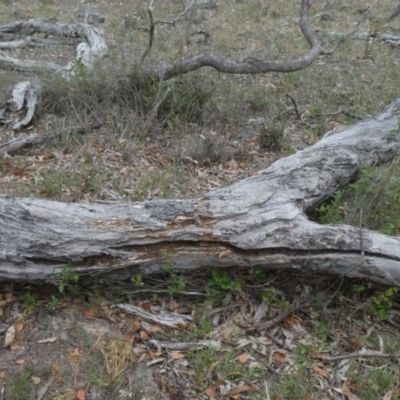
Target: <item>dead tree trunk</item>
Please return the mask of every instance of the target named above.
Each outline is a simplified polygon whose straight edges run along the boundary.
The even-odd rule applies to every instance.
[[[243,267],[259,267],[267,269],[294,269],[302,271],[345,275],[351,277],[360,277],[387,284],[400,285],[400,239],[348,226],[321,225],[308,220],[305,214],[351,180],[360,167],[387,162],[393,158],[398,147],[397,131],[400,114],[400,98],[379,115],[334,133],[329,132],[315,145],[284,159],[279,160],[257,175],[225,188],[212,191],[199,198],[179,200],[151,200],[139,203],[121,203],[69,204],[39,199],[23,199],[0,196],[0,279],[23,280],[45,279],[61,271],[68,261],[72,262],[74,271],[83,274],[98,274],[109,277],[123,279],[139,273],[146,274],[155,273],[168,264],[180,272],[200,268]]]

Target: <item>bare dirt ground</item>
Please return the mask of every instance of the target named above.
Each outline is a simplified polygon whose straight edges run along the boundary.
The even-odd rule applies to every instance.
[[[378,399],[396,399],[400,397],[398,364],[399,354],[399,298],[384,288],[368,287],[366,283],[325,278],[306,279],[300,275],[276,274],[263,275],[262,270],[243,273],[190,277],[182,289],[177,282],[186,278],[167,275],[151,281],[112,285],[91,282],[67,285],[66,293],[60,293],[57,286],[2,285],[0,331],[2,340],[9,340],[7,347],[0,351],[0,390],[4,399],[205,399],[209,398],[278,399]],[[115,305],[132,304],[155,318],[149,319],[147,315],[133,315]],[[172,320],[184,315],[188,318],[186,324],[176,322],[175,327],[167,327],[162,319],[169,316]],[[287,312],[296,301],[302,304],[292,312]]]
[[[399,346],[399,296],[396,288],[381,288],[366,282],[278,273],[268,274],[258,270],[213,272],[182,277],[167,267],[164,275],[146,280],[136,275],[130,282],[118,283],[81,280],[71,274],[67,267],[54,281],[35,285],[0,283],[0,379],[0,399],[197,399],[220,398],[243,399],[400,399]],[[308,69],[292,74],[267,74],[260,76],[227,76],[208,69],[161,84],[140,81],[133,87],[129,78],[137,78],[137,66],[148,42],[146,1],[98,1],[91,4],[106,21],[93,23],[103,32],[111,52],[90,79],[68,84],[58,77],[41,75],[45,89],[37,118],[29,128],[16,132],[5,126],[0,127],[0,144],[34,133],[50,133],[53,139],[44,145],[0,158],[0,192],[20,196],[45,197],[63,201],[138,200],[150,197],[174,197],[194,196],[255,174],[275,160],[312,144],[325,132],[374,114],[399,95],[399,48],[375,39],[350,39],[331,57],[322,57]],[[290,58],[303,53],[308,47],[297,26],[298,2],[279,1],[251,1],[204,2],[174,27],[160,25],[147,68],[172,62],[210,48],[235,58]],[[19,1],[0,0],[0,24],[40,17],[64,23],[82,22],[80,2],[52,0]],[[366,8],[365,1],[338,1],[327,11],[324,2],[315,2],[311,12],[311,22],[326,46],[332,46],[341,34],[352,30]],[[386,21],[394,2],[380,1],[360,27],[360,32],[400,34],[400,18]],[[74,56],[74,47],[7,49],[12,57],[66,63]],[[171,20],[182,11],[183,1],[155,2],[155,18]],[[22,79],[15,71],[0,71],[0,102],[6,100],[12,83]],[[100,129],[82,133],[77,127],[95,120],[101,121]],[[129,303],[150,314],[131,314],[116,305]],[[161,317],[170,317],[176,325],[167,328]]]

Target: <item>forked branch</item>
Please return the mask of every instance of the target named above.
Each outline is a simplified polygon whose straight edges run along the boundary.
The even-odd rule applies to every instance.
[[[154,0],[150,0],[149,5],[147,11],[149,15],[150,26],[149,29],[149,42],[148,46],[141,59],[142,63],[150,53],[154,42],[154,37],[155,27],[157,24],[161,24],[174,26],[178,21],[184,17],[194,4],[196,0],[192,0],[190,4],[186,7],[184,11],[177,16],[173,21],[155,20],[153,15],[154,9],[154,5],[153,7]]]
[[[333,48],[328,50],[324,49],[320,43],[314,31],[310,25],[308,16],[310,7],[310,0],[302,0],[302,4],[300,13],[299,24],[302,33],[311,47],[309,51],[304,55],[296,59],[283,60],[279,61],[266,61],[251,57],[246,58],[242,61],[238,61],[213,52],[205,52],[178,62],[171,66],[166,67],[158,72],[158,78],[166,80],[194,71],[203,67],[211,67],[222,73],[237,74],[260,74],[270,72],[288,73],[298,71],[306,68],[310,65],[321,55],[330,55],[351,36],[358,30],[365,18],[380,0],[376,0],[365,12],[360,20],[357,24],[356,28],[339,40]]]
[[[200,68],[208,66],[213,68],[220,72],[232,74],[259,74],[269,72],[278,72],[285,73],[292,72],[304,69],[314,62],[319,55],[328,54],[323,48],[309,24],[308,15],[310,4],[310,0],[302,0],[302,5],[300,14],[299,25],[304,36],[312,48],[303,56],[293,60],[271,61],[265,61],[250,57],[242,61],[238,61],[212,52],[205,52],[178,62],[171,66],[164,68],[158,72],[158,77],[165,80],[194,71]]]

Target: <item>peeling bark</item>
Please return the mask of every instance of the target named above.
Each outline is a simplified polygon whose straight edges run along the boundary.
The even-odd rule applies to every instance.
[[[40,19],[35,19],[27,21],[19,21],[0,27],[0,35],[16,35],[22,33],[29,36],[22,40],[17,40],[0,43],[0,48],[14,48],[30,46],[50,46],[71,44],[71,40],[80,39],[86,40],[77,45],[76,54],[76,59],[63,66],[50,62],[27,60],[19,60],[7,55],[0,54],[0,68],[41,73],[45,71],[59,74],[68,80],[77,75],[80,64],[91,70],[97,60],[107,55],[108,49],[101,33],[95,28],[87,24],[66,25],[47,21]],[[12,90],[12,99],[8,102],[12,107],[11,111],[19,111],[25,106],[26,112],[24,117],[16,121],[5,117],[10,107],[6,107],[0,111],[0,123],[11,125],[13,129],[18,130],[28,125],[31,121],[42,90],[39,80],[19,82]],[[41,40],[32,39],[31,34],[42,33],[67,38],[67,41]]]
[[[0,111],[0,123],[10,124],[13,129],[17,130],[29,124],[34,115],[35,109],[40,97],[42,89],[40,83],[36,81],[24,81],[15,85],[12,92],[12,99],[8,101],[6,107]],[[3,118],[9,110],[13,113],[20,111],[25,107],[26,109],[26,113],[24,117],[15,121],[12,119]]]
[[[398,138],[389,132],[399,129],[400,103],[400,98],[379,115],[336,133],[329,133],[317,144],[294,155],[278,161],[257,175],[229,187],[213,191],[201,197],[181,200],[153,200],[135,203],[119,203],[69,204],[40,199],[28,199],[0,196],[0,279],[15,280],[41,280],[49,278],[61,271],[70,260],[74,271],[81,274],[94,274],[117,279],[126,279],[133,275],[158,273],[167,265],[181,271],[203,268],[258,267],[268,269],[289,269],[360,277],[387,284],[400,285],[400,239],[346,226],[320,225],[308,220],[305,214],[350,181],[360,167],[387,162],[393,158],[398,147]],[[107,55],[107,47],[100,32],[87,24],[64,25],[41,20],[28,20],[0,27],[0,37],[19,34],[48,33],[68,40],[85,39],[77,47],[77,57],[66,66],[42,62],[22,61],[0,54],[0,68],[39,72],[45,70],[61,74],[66,80],[76,76],[79,63],[91,69],[96,60]],[[321,55],[332,53],[323,49],[308,22],[309,0],[302,0],[300,27],[311,49],[296,60],[266,61],[251,58],[239,62],[214,53],[203,53],[150,73],[159,79],[168,79],[208,66],[225,73],[240,74],[256,74],[268,72],[291,72],[306,68]],[[30,122],[40,90],[29,82],[23,82],[13,95],[16,109],[26,105],[28,112],[23,121],[8,121],[3,110],[0,117],[18,129]],[[14,150],[23,144],[14,142]],[[44,139],[35,137],[32,142]]]
[[[212,191],[202,197],[180,200],[152,200],[135,203],[114,202],[87,204],[62,203],[40,199],[23,199],[4,196],[0,198],[0,278],[16,280],[46,279],[60,272],[68,261],[72,262],[73,270],[82,274],[94,274],[117,279],[125,279],[137,274],[159,273],[166,264],[182,272],[202,268],[257,267],[268,269],[294,269],[305,273],[314,272],[357,277],[392,285],[400,285],[400,239],[348,226],[322,225],[308,220],[305,214],[350,181],[361,167],[388,162],[393,158],[398,147],[398,138],[390,132],[397,129],[400,112],[400,98],[378,115],[337,132],[328,132],[320,142],[289,157],[279,160],[257,175],[225,188]]]

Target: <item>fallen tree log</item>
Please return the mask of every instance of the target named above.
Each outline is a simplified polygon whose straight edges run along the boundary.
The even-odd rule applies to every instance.
[[[201,197],[181,200],[151,200],[135,203],[110,202],[89,204],[64,203],[40,199],[0,197],[0,279],[15,280],[32,280],[45,279],[59,273],[69,260],[75,273],[94,274],[115,279],[125,279],[136,274],[150,274],[159,272],[167,265],[178,271],[187,271],[199,268],[254,267],[269,269],[295,269],[306,273],[313,272],[359,277],[391,285],[400,285],[400,239],[353,227],[341,225],[321,225],[311,221],[304,215],[353,179],[360,167],[388,162],[394,157],[398,146],[398,119],[400,115],[400,97],[378,115],[337,132],[329,132],[315,145],[286,158],[281,159],[256,175],[228,187],[212,191]]]

